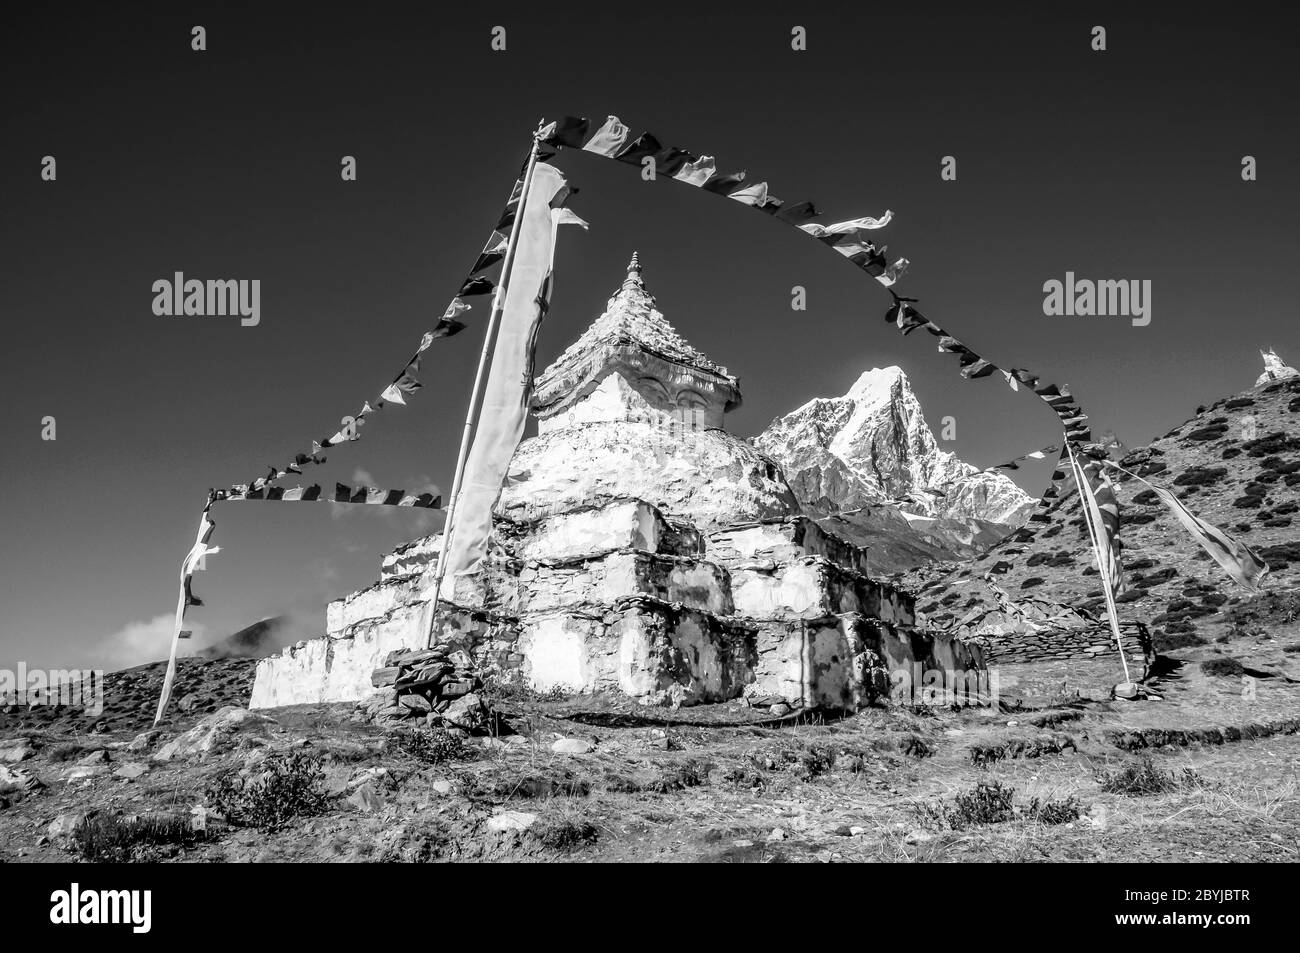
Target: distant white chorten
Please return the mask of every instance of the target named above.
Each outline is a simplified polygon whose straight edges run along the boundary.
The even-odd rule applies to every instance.
[[[1256,379],[1255,386],[1259,386],[1271,381],[1300,376],[1300,371],[1286,364],[1271,347],[1267,349],[1261,349],[1260,353],[1264,361],[1264,372]]]

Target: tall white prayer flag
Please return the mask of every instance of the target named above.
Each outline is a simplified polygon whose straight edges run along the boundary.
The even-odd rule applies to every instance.
[[[523,435],[531,391],[536,338],[548,302],[555,229],[550,203],[566,184],[559,170],[544,162],[537,162],[523,211],[517,245],[510,271],[492,361],[484,391],[481,411],[455,506],[455,524],[450,529],[450,543],[438,570],[443,580],[439,597],[447,599],[454,590],[455,575],[474,570],[485,555],[492,522],[492,510],[501,491],[509,463]]]

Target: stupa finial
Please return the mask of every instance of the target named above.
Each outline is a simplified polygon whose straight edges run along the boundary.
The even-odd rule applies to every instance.
[[[634,289],[644,291],[641,267],[638,252],[634,251],[628,266],[627,276],[623,284],[623,288],[629,290]]]

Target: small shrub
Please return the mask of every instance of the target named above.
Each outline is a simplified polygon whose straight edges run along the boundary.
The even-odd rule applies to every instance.
[[[1209,486],[1219,482],[1228,472],[1227,468],[1219,467],[1204,468],[1200,467],[1193,467],[1184,472],[1173,481],[1175,485],[1192,487]]]
[[[71,836],[74,851],[80,859],[92,863],[125,863],[151,859],[157,848],[172,845],[183,848],[191,846],[206,836],[201,832],[193,829],[187,816],[181,815],[162,814],[128,818],[109,815],[97,815],[84,820],[74,828]]]
[[[1177,570],[1172,567],[1165,567],[1139,579],[1134,579],[1133,585],[1143,588],[1152,588],[1163,584],[1169,581],[1177,575]],[[1135,565],[1129,568],[1134,568],[1136,564]]]
[[[555,686],[543,693],[520,681],[504,682],[493,679],[483,686],[482,694],[492,699],[505,702],[526,703],[551,703],[565,701],[571,697],[571,693],[567,692],[560,686]]]
[[[1048,800],[1040,802],[1038,797],[1033,797],[1023,811],[1025,817],[1045,825],[1056,825],[1076,820],[1084,813],[1084,803],[1072,795],[1063,800]]]
[[[393,748],[428,764],[441,764],[450,761],[459,761],[470,760],[477,756],[481,749],[468,745],[463,738],[445,731],[404,730],[396,732],[389,737],[388,744]]]
[[[981,781],[971,790],[957,795],[952,809],[946,813],[947,824],[954,830],[961,830],[975,826],[1007,822],[1015,818],[1013,803],[1014,789],[998,781],[987,782]]]
[[[1237,659],[1228,657],[1208,659],[1201,662],[1201,669],[1206,675],[1224,677],[1235,677],[1244,674],[1244,667]]]
[[[1016,816],[1013,804],[1014,788],[997,781],[980,781],[970,790],[957,795],[951,807],[940,802],[911,804],[910,808],[920,825],[927,828],[938,829],[964,830],[972,827],[1013,821]]]
[[[1275,432],[1258,439],[1243,444],[1243,449],[1250,457],[1265,457],[1270,455],[1292,451],[1300,448],[1300,439],[1293,438],[1282,432]]]
[[[1228,428],[1226,424],[1216,424],[1194,430],[1185,435],[1188,440],[1205,442],[1218,439],[1224,436],[1227,432]]]
[[[231,822],[270,831],[278,829],[296,818],[317,815],[326,811],[328,800],[322,788],[322,769],[319,761],[300,752],[286,754],[271,754],[261,763],[257,776],[245,778],[234,772],[220,776],[209,786],[206,796],[208,804],[224,815]]]
[[[1258,549],[1258,555],[1273,569],[1286,568],[1289,562],[1300,562],[1300,543],[1285,543]]]
[[[640,786],[639,790],[656,794],[665,794],[707,784],[713,767],[710,762],[689,759],[678,764],[664,767],[653,780]]]
[[[1150,757],[1144,757],[1136,762],[1130,762],[1117,772],[1097,774],[1097,781],[1105,793],[1133,796],[1145,796],[1170,792],[1185,784],[1195,783],[1198,779],[1194,771],[1185,768],[1183,777],[1158,769]]]
[[[1157,652],[1168,651],[1197,646],[1206,644],[1206,639],[1192,632],[1158,632],[1153,635],[1153,645]]]
[[[600,835],[597,827],[588,821],[565,818],[544,824],[536,833],[543,846],[556,851],[572,851],[596,843]]]
[[[56,762],[65,762],[79,757],[88,752],[87,746],[78,742],[64,742],[46,748],[44,754],[49,761]]]

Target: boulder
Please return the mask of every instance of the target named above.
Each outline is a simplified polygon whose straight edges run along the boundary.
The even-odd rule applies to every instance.
[[[70,845],[74,830],[90,816],[88,812],[69,812],[58,815],[46,828],[46,835],[55,846],[66,847]]]
[[[201,720],[196,726],[164,745],[153,757],[154,761],[165,762],[178,758],[204,760],[211,754],[232,742],[235,736],[265,731],[276,722],[272,719],[242,708],[227,706]]]
[[[454,700],[442,715],[444,722],[469,731],[473,731],[483,726],[487,720],[487,711],[479,695],[471,692]]]
[[[0,740],[0,763],[17,763],[34,756],[35,751],[28,738],[13,738]]]
[[[363,813],[373,813],[383,808],[385,803],[383,798],[369,781],[361,785],[346,799],[348,804]]]
[[[135,736],[126,746],[126,750],[130,752],[137,753],[147,750],[158,736],[160,732],[156,729],[152,729]]]
[[[25,795],[42,787],[42,782],[34,775],[22,768],[12,767],[0,764],[0,796],[9,795]]]

